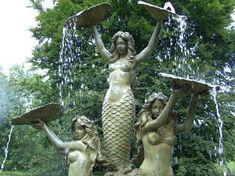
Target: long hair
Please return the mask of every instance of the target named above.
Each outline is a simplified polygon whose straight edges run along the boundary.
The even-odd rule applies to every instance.
[[[136,53],[134,47],[134,40],[131,34],[127,32],[118,31],[118,32],[113,35],[112,40],[111,51],[110,49],[111,53],[111,56],[109,62],[109,64],[112,63],[116,62],[119,58],[119,56],[116,46],[116,40],[120,37],[126,42],[127,46],[127,53],[128,61],[132,63],[134,66],[133,60],[134,62],[134,58]]]
[[[85,135],[81,140],[84,144],[88,146],[88,148],[90,151],[90,158],[92,162],[92,166],[91,168],[95,165],[96,161],[100,162],[104,162],[103,156],[101,153],[101,145],[100,140],[98,135],[98,131],[94,124],[95,123],[87,118],[88,117],[82,116],[77,116],[72,120],[71,129],[74,133],[75,129],[75,126],[76,122],[83,126],[86,134]]]
[[[137,142],[138,148],[137,155],[134,156],[132,160],[133,163],[139,166],[143,161],[144,159],[144,150],[142,140],[142,129],[148,122],[153,120],[152,115],[153,117],[152,111],[152,107],[153,103],[157,100],[158,100],[162,101],[166,106],[166,104],[168,100],[167,96],[166,96],[161,92],[157,92],[159,93],[154,93],[150,95],[148,99],[147,99],[142,107],[141,111],[138,114],[138,121],[135,123],[134,127],[136,135]]]
[[[136,137],[138,142],[141,141],[142,137],[141,136],[141,131],[142,127],[144,127],[146,123],[152,120],[152,111],[151,113],[153,103],[157,100],[159,100],[163,102],[166,106],[166,104],[168,100],[167,96],[162,93],[163,92],[159,92],[157,93],[152,93],[149,97],[145,102],[141,110],[138,114],[139,119],[138,120],[135,124],[134,126],[136,133]]]

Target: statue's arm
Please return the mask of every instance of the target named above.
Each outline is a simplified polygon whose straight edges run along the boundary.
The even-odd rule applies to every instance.
[[[101,55],[103,57],[107,59],[109,59],[109,58],[111,55],[111,53],[106,49],[102,40],[99,33],[98,32],[97,28],[95,27],[97,26],[93,26],[94,35],[95,39],[95,41],[98,51]]]
[[[139,63],[144,59],[151,55],[153,53],[156,48],[159,38],[158,38],[161,28],[161,23],[163,22],[158,22],[151,37],[147,46],[144,50],[142,50],[138,55],[137,54],[135,58],[137,62],[138,63]]]
[[[185,132],[190,132],[193,126],[193,123],[196,112],[197,104],[199,97],[199,95],[193,94],[191,97],[191,98],[188,108],[186,118],[184,122],[183,123],[183,124],[176,125],[175,129],[176,133]]]
[[[56,148],[60,149],[64,149],[63,143],[54,133],[44,122],[41,127],[42,127],[43,131],[45,131],[45,132],[49,139]],[[40,123],[42,123],[41,121]]]
[[[45,124],[43,124],[42,129],[46,132],[46,136],[47,135],[49,139],[57,149],[61,150],[66,153],[67,151],[72,150],[85,150],[86,146],[86,145],[79,141],[64,142],[59,139],[49,127]]]
[[[151,131],[156,130],[164,124],[166,123],[172,112],[176,102],[178,98],[184,95],[186,95],[189,90],[189,87],[185,86],[179,88],[173,81],[172,86],[172,92],[170,97],[166,105],[158,117],[154,120],[146,125],[146,129],[147,127],[148,131]]]
[[[166,105],[163,110],[157,118],[157,119],[154,120],[148,123],[145,127],[146,130],[149,131],[157,130],[160,127],[165,123],[166,123],[170,114],[173,110],[173,108],[177,100],[178,96],[173,91]]]

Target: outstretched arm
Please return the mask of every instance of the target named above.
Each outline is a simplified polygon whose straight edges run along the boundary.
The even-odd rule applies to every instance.
[[[43,129],[46,133],[46,135],[47,135],[49,139],[56,148],[61,150],[66,153],[67,151],[72,150],[85,150],[86,146],[82,142],[78,141],[64,142],[59,139],[54,133],[43,121],[39,121],[39,123],[37,124],[35,124],[32,126]]]
[[[43,122],[42,128],[46,133],[46,134],[51,142],[54,143],[52,144],[56,146],[54,147],[61,149],[65,149],[65,148],[62,141],[58,138],[50,128],[44,123]]]
[[[97,26],[93,26],[93,30],[95,35],[93,36],[95,36],[95,40],[98,51],[101,55],[103,57],[107,59],[111,56],[111,53],[106,49],[102,40],[99,33],[98,32],[97,28],[95,27]]]
[[[187,112],[186,118],[184,122],[183,123],[183,124],[178,125],[177,124],[175,129],[176,133],[185,132],[190,132],[193,126],[194,117],[196,112],[197,104],[199,97],[199,95],[197,94],[193,94],[190,101]]]
[[[137,63],[139,63],[146,58],[151,55],[156,48],[159,38],[158,38],[161,28],[161,23],[163,22],[158,22],[151,37],[147,46],[144,50],[142,50],[138,55],[137,54],[135,58],[136,58]]]

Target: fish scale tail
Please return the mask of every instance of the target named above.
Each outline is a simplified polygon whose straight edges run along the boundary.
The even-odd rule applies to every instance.
[[[119,102],[114,104],[107,102],[109,101],[104,101],[102,112],[103,131],[104,135],[104,142],[105,152],[107,156],[117,167],[121,167],[127,165],[130,159],[130,153],[131,139],[133,132],[133,122],[135,115],[134,99],[131,89],[126,96]]]

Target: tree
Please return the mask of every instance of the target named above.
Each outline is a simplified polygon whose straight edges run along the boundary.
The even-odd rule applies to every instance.
[[[0,112],[7,116],[4,124],[0,124],[3,130],[1,134],[1,148],[4,148],[7,141],[7,137],[9,132],[11,120],[14,117],[19,116],[24,113],[32,109],[45,104],[55,102],[58,100],[56,94],[51,85],[51,81],[46,79],[47,78],[34,72],[29,70],[25,72],[25,68],[20,66],[16,66],[10,70],[10,73],[8,79],[5,75],[5,84],[1,84],[1,87],[7,84],[7,88],[5,88],[5,94],[8,100],[8,103],[4,102],[5,107],[7,106],[10,108],[4,108],[8,113],[1,111]],[[13,130],[11,141],[9,148],[8,158],[5,164],[5,170],[19,170],[23,172],[28,172],[23,175],[41,175],[46,173],[49,175],[57,174],[57,175],[61,174],[62,170],[57,168],[65,163],[60,163],[64,160],[60,156],[54,157],[52,153],[57,153],[52,146],[48,144],[48,142],[43,134],[29,126],[16,126]],[[53,159],[57,158],[57,165],[49,164],[52,159]],[[59,119],[54,123],[59,124]],[[1,77],[1,81],[3,80]]]

